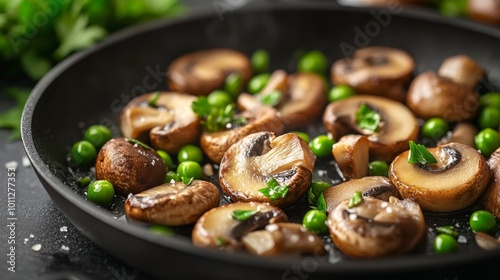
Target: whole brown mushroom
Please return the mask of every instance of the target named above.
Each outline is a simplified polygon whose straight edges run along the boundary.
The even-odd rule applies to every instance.
[[[125,195],[138,193],[159,185],[163,183],[167,168],[165,163],[161,157],[151,148],[134,139],[122,138],[116,138],[108,141],[100,150],[97,157],[95,166],[96,178],[99,180],[107,180],[112,183],[116,191],[121,194]]]
[[[500,1],[496,0],[469,0],[467,9],[468,11],[468,15],[475,20],[491,24],[496,24],[496,25],[500,24]]]
[[[484,196],[482,202],[486,210],[492,213],[495,217],[500,218],[500,147],[492,154],[488,160],[488,165],[492,173],[492,177]]]

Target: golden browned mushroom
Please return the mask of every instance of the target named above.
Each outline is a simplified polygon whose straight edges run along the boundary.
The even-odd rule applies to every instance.
[[[288,207],[300,200],[307,191],[311,183],[313,170],[316,158],[305,141],[292,132],[276,137],[272,132],[258,132],[245,137],[230,147],[224,156],[220,164],[219,175],[220,184],[225,193],[229,195],[233,201],[250,201],[267,202],[280,207]],[[277,195],[273,200],[273,195],[265,195],[261,189],[267,189],[272,194],[275,187],[283,191],[277,192],[285,197]],[[273,179],[279,186],[268,186]]]
[[[171,90],[196,95],[206,95],[213,91],[222,87],[226,78],[233,73],[239,73],[243,78],[245,85],[252,75],[250,61],[247,56],[242,53],[235,50],[227,49],[211,49],[209,50],[199,51],[187,54],[180,57],[173,61],[169,66],[167,70],[168,84]]]
[[[284,129],[284,125],[276,113],[276,110],[270,107],[264,106],[259,106],[243,112],[238,116],[246,119],[246,124],[225,130],[214,132],[203,132],[200,139],[200,144],[203,151],[213,162],[218,163],[220,162],[225,152],[235,143],[242,138],[250,134],[262,131],[270,131],[280,135]]]
[[[144,95],[135,98],[125,107],[120,116],[120,128],[123,136],[129,138],[134,138],[146,142],[150,142],[155,148],[164,150],[170,153],[176,153],[183,146],[196,141],[200,133],[199,117],[191,110],[191,104],[197,98],[191,95],[169,92],[158,92]],[[149,104],[152,99],[156,99],[153,105]]]
[[[483,232],[476,232],[475,237],[476,244],[482,249],[487,250],[496,250],[500,249],[500,240],[493,237]]]
[[[374,96],[358,95],[331,103],[326,108],[323,115],[323,124],[336,140],[345,135],[353,133],[366,135],[370,143],[370,154],[375,158],[389,162],[397,155],[407,149],[408,141],[417,139],[419,131],[417,119],[409,109],[400,103],[386,98]],[[365,104],[380,115],[381,119],[379,126],[375,131],[370,131],[359,126],[357,122],[356,113],[362,104]]]
[[[475,147],[474,137],[478,132],[477,127],[469,123],[458,123],[451,133],[439,141],[438,145],[442,145],[447,144],[452,142],[456,142],[470,146]]]
[[[428,119],[434,117],[439,117],[451,122],[470,120],[475,116],[479,107],[479,96],[474,88],[484,74],[483,68],[470,58],[463,55],[459,55],[446,59],[437,73],[429,71],[423,73],[417,76],[411,83],[406,100],[408,106],[419,118]]]
[[[362,201],[357,205],[349,208],[347,200],[339,204],[328,216],[327,222],[332,240],[336,247],[341,251],[347,255],[358,258],[372,258],[400,254],[408,252],[414,249],[425,236],[426,228],[423,214],[418,204],[411,200],[399,200],[394,197],[390,197],[389,202],[371,197],[363,197]]]
[[[490,178],[490,172],[486,160],[476,149],[466,145],[458,143],[451,143],[428,149],[430,153],[439,161],[435,164],[412,164],[408,163],[408,157],[409,151],[404,152],[395,159],[391,164],[389,168],[389,177],[398,190],[401,197],[414,199],[424,210],[436,212],[446,212],[455,211],[466,208],[474,203],[484,191]]]
[[[331,70],[331,79],[334,84],[342,84],[350,86],[357,92],[361,94],[384,96],[399,101],[403,101],[405,93],[404,85],[410,78],[414,69],[415,64],[413,58],[407,53],[398,49],[387,47],[367,47],[357,50],[351,57],[338,60],[334,63]]]
[[[340,138],[339,141],[334,144],[332,148],[332,153],[337,164],[345,180],[364,177],[368,174],[369,164],[369,141],[367,137],[362,135],[345,135]]]
[[[116,138],[108,141],[100,150],[97,157],[95,166],[96,178],[99,180],[108,180],[114,187],[117,192],[126,195],[130,193],[135,194],[156,186],[160,185],[164,180],[167,168],[165,163],[161,157],[151,148],[139,142],[126,138]]]
[[[198,247],[223,248],[230,249],[237,249],[242,248],[241,238],[249,232],[263,228],[268,224],[287,221],[287,216],[282,210],[274,206],[264,203],[251,202],[247,203],[237,203],[227,204],[210,210],[204,214],[196,223],[192,233],[192,240],[194,245]],[[251,212],[252,215],[245,220],[238,220],[234,213],[240,211],[244,211]]]
[[[500,218],[500,147],[492,154],[488,160],[488,164],[491,171],[492,177],[488,187],[483,198],[482,202],[486,210],[492,213],[495,217]]]
[[[329,213],[343,201],[352,197],[355,192],[360,191],[363,196],[371,196],[388,202],[389,196],[398,196],[397,189],[387,177],[379,176],[368,176],[358,179],[353,179],[331,187],[327,189],[323,192],[326,204],[326,211]]]
[[[274,105],[287,129],[295,129],[303,127],[316,121],[321,114],[326,103],[325,83],[320,76],[312,73],[301,72],[288,76],[284,70],[276,70],[272,75],[269,82],[263,90],[254,96],[247,94],[241,94],[238,99],[238,107],[244,110],[256,106],[261,106],[260,100],[264,99],[268,94],[277,91],[281,92],[281,99],[278,104]]]
[[[479,21],[491,24],[500,24],[500,1],[496,0],[468,0],[468,13],[470,17],[478,21]]]
[[[242,240],[247,250],[252,254],[268,256],[272,255],[293,254],[309,254],[322,255],[326,254],[323,240],[318,236],[299,224],[291,223],[282,223],[268,224],[264,230],[253,231],[243,236]]]
[[[152,224],[159,224],[169,226],[175,226],[186,225],[194,223],[207,211],[219,205],[219,189],[213,184],[209,182],[201,180],[194,180],[188,185],[182,182],[178,182],[166,183],[131,196],[129,196],[125,202],[125,212],[127,217],[136,220]]]

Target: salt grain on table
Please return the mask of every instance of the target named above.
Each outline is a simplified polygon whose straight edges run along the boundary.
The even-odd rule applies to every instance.
[[[64,245],[62,245],[61,250],[68,251],[69,249],[70,248]]]
[[[16,161],[10,161],[5,163],[5,168],[8,169],[17,169],[18,165],[18,162]]]
[[[42,245],[40,244],[36,244],[31,247],[33,251],[39,251],[41,249]]]
[[[459,236],[458,237],[457,242],[460,243],[464,244],[467,243],[467,238],[465,236],[461,235]]]
[[[60,231],[63,232],[67,232],[67,226],[64,226],[60,228]]]
[[[23,167],[27,167],[31,166],[31,162],[29,160],[27,156],[23,156],[22,159],[22,163]]]

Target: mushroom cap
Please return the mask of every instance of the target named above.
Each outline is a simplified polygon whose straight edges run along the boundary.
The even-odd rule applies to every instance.
[[[331,72],[331,79],[334,84],[342,84],[350,86],[358,93],[363,94],[383,96],[400,101],[404,96],[403,84],[411,78],[415,65],[413,58],[406,52],[398,49],[387,47],[367,47],[355,51],[351,57],[338,60],[332,65]]]
[[[242,246],[241,239],[246,233],[255,230],[265,227],[267,224],[272,223],[287,221],[287,215],[280,209],[267,203],[247,202],[240,202],[223,205],[212,209],[201,216],[196,223],[192,232],[192,240],[194,245],[198,247],[203,247],[237,249]],[[245,221],[238,221],[232,217],[234,210],[243,210],[258,211],[259,216],[254,215],[255,219],[250,218]]]
[[[462,84],[474,89],[483,77],[485,73],[484,68],[471,58],[465,55],[455,55],[444,60],[440,67],[438,71],[438,75],[444,77],[450,78],[452,80],[456,83]]]
[[[469,123],[464,122],[456,125],[452,132],[438,142],[438,145],[442,145],[447,144],[452,142],[456,142],[470,146],[475,148],[475,143],[474,138],[478,131],[477,127]]]
[[[276,113],[276,110],[267,106],[259,106],[242,112],[240,115],[248,121],[245,125],[226,130],[215,132],[203,132],[200,138],[200,145],[205,154],[215,163],[219,163],[227,150],[235,143],[242,138],[250,134],[262,131],[270,131],[280,135],[284,129],[284,125]]]
[[[176,153],[183,146],[196,141],[200,133],[199,117],[192,111],[191,106],[192,102],[196,100],[196,97],[186,94],[171,92],[159,92],[159,96],[156,102],[156,107],[149,106],[148,103],[155,93],[146,94],[135,98],[125,107],[120,116],[120,129],[124,137],[138,139],[145,142],[149,139],[154,148],[165,150],[170,153]]]
[[[239,73],[243,76],[244,83],[248,82],[252,74],[251,62],[246,55],[238,51],[230,49],[212,49],[208,50],[198,51],[181,56],[173,61],[169,66],[167,70],[167,75],[169,88],[173,91],[183,92],[195,95],[206,95],[215,90],[221,88],[224,84],[226,78],[232,73]]]
[[[134,195],[129,196],[125,202],[125,212],[127,217],[136,220],[152,224],[159,224],[169,226],[176,226],[192,224],[207,211],[219,205],[219,189],[213,184],[209,182],[201,180],[193,180],[188,186],[182,182],[166,183]]]
[[[115,138],[108,141],[100,150],[97,157],[95,166],[96,178],[99,180],[108,180],[114,187],[117,192],[126,195],[130,193],[135,194],[159,185],[163,183],[167,168],[165,163],[161,157],[151,148],[146,148],[140,145],[129,142],[126,138]]]
[[[267,202],[283,208],[293,205],[305,195],[311,183],[313,170],[316,158],[305,141],[293,133],[287,133],[276,138],[272,132],[260,132],[246,136],[228,149],[220,163],[219,176],[220,185],[224,192],[230,196],[233,201],[248,201]],[[272,177],[282,186],[288,186],[287,196],[272,200],[258,190],[268,187],[267,183]]]
[[[491,24],[500,24],[500,2],[496,0],[468,0],[468,13],[470,17],[478,21],[479,21]]]
[[[315,234],[309,231],[302,225],[294,223],[287,223],[281,222],[267,225],[264,230],[254,231],[243,236],[242,240],[247,250],[252,254],[268,256],[286,254],[302,254],[306,253],[311,254],[322,255],[326,254],[323,240]]]
[[[328,216],[327,223],[333,243],[341,251],[347,255],[358,258],[372,258],[400,254],[408,252],[414,249],[425,236],[426,228],[423,214],[418,204],[411,200],[399,200],[395,197],[391,197],[388,202],[371,197],[364,197],[361,203],[349,209],[347,200],[340,203]]]
[[[368,174],[369,166],[369,141],[367,137],[363,135],[344,135],[332,146],[332,153],[337,164],[342,173],[343,177],[347,180],[364,177]]]
[[[345,99],[330,103],[325,110],[323,116],[323,123],[327,131],[331,133],[336,140],[341,137],[348,134],[354,133],[366,135],[370,143],[370,155],[375,158],[389,162],[397,155],[407,149],[408,141],[417,139],[419,131],[418,121],[411,111],[407,107],[400,103],[387,98],[363,95],[357,95]],[[381,122],[377,130],[373,132],[365,130],[357,125],[356,120],[356,113],[362,103],[366,104],[381,115]]]
[[[463,209],[473,204],[479,197],[483,193],[490,178],[490,171],[486,161],[482,155],[475,149],[469,146],[458,143],[451,143],[428,149],[430,153],[434,155],[438,163],[431,165],[412,164],[408,163],[408,157],[409,151],[405,151],[392,162],[389,168],[389,177],[394,185],[396,186],[401,197],[414,199],[424,210],[436,212],[449,212]]]
[[[326,189],[323,193],[326,204],[326,211],[329,213],[343,201],[351,198],[356,191],[360,191],[363,197],[370,196],[386,201],[388,201],[390,196],[398,196],[397,189],[387,177],[379,176],[367,176],[362,178],[349,180]]]
[[[238,98],[238,108],[245,110],[258,106],[267,106],[260,103],[259,99],[273,91],[278,90],[282,93],[282,100],[274,107],[278,111],[278,115],[285,125],[288,130],[300,128],[315,122],[321,115],[326,103],[326,93],[325,84],[322,78],[318,74],[303,72],[299,72],[290,76],[283,70],[276,70],[273,73],[267,85],[262,91],[254,95],[243,93]]]
[[[495,217],[500,218],[500,148],[498,148],[490,157],[488,160],[488,164],[491,171],[491,176],[492,174],[491,180],[484,195],[482,202],[486,210],[492,213]]]
[[[456,83],[452,80],[432,72],[424,72],[416,77],[412,82],[409,89],[406,101],[409,108],[414,112],[416,116],[425,119],[429,119],[433,117],[440,117],[450,122],[471,120],[475,116],[479,108],[479,95],[471,88],[465,85]]]

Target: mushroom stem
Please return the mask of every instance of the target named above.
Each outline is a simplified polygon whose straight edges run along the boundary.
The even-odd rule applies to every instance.
[[[461,84],[463,84],[471,88],[475,88],[484,75],[485,71],[479,64],[469,57],[465,55],[456,55],[448,58],[444,60],[439,69],[438,73],[440,76],[449,78],[455,82]]]

